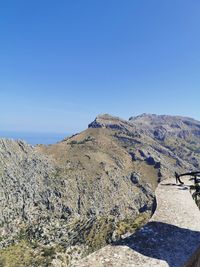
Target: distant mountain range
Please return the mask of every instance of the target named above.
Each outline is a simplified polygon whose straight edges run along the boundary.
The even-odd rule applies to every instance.
[[[108,243],[119,239],[123,236],[134,231],[148,220],[155,207],[154,193],[157,185],[160,181],[168,177],[173,177],[175,171],[179,173],[191,170],[200,170],[200,122],[187,117],[146,114],[131,118],[127,121],[105,114],[99,116],[91,123],[86,130],[52,145],[40,145],[33,147],[21,141],[16,141],[0,138],[0,247],[5,249],[0,250],[0,266],[16,266],[21,260],[20,255],[27,255],[22,266],[59,266],[64,262],[66,267],[71,262],[94,251]],[[8,265],[8,259],[18,250],[18,256],[13,257]]]

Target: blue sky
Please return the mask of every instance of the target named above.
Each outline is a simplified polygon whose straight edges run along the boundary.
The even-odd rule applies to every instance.
[[[200,1],[172,0],[165,1],[155,0],[59,0],[8,0],[0,2],[0,130],[7,131],[62,132],[71,132],[83,131],[98,113],[108,113],[127,119],[131,116],[143,113],[173,114],[189,116],[200,120],[200,15]]]

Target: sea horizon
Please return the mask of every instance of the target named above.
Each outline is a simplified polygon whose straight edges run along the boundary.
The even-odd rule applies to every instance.
[[[52,144],[56,143],[73,134],[68,133],[63,133],[45,132],[37,132],[13,131],[0,131],[0,138],[5,138],[17,140],[22,140],[32,145],[43,144],[45,145]]]

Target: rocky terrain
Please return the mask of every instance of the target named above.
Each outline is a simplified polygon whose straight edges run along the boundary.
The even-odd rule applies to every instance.
[[[160,183],[156,189],[156,200],[157,204],[155,212],[147,224],[139,229],[137,232],[119,241],[106,246],[82,259],[74,264],[73,267],[142,267],[200,267],[200,213],[198,208],[191,196],[190,187],[193,183],[188,176],[185,179],[185,184],[181,186],[174,184],[174,178],[166,179]]]
[[[0,255],[0,266],[69,266],[78,259],[85,256],[109,243],[118,240],[132,233],[148,221],[154,209],[155,197],[154,192],[159,182],[166,178],[173,177],[175,171],[180,172],[199,169],[200,159],[200,122],[185,117],[163,116],[145,114],[136,117],[132,117],[127,121],[108,115],[100,115],[90,124],[87,130],[63,140],[56,144],[46,146],[42,145],[31,146],[22,141],[16,141],[4,139],[0,140]]]

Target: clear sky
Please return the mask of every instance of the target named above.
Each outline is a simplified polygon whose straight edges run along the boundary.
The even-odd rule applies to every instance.
[[[90,122],[100,113],[108,113],[127,119],[131,116],[146,113],[186,115],[200,120],[200,0],[195,0],[68,0],[4,0],[0,4],[0,130],[47,132],[75,132],[85,129]]]

